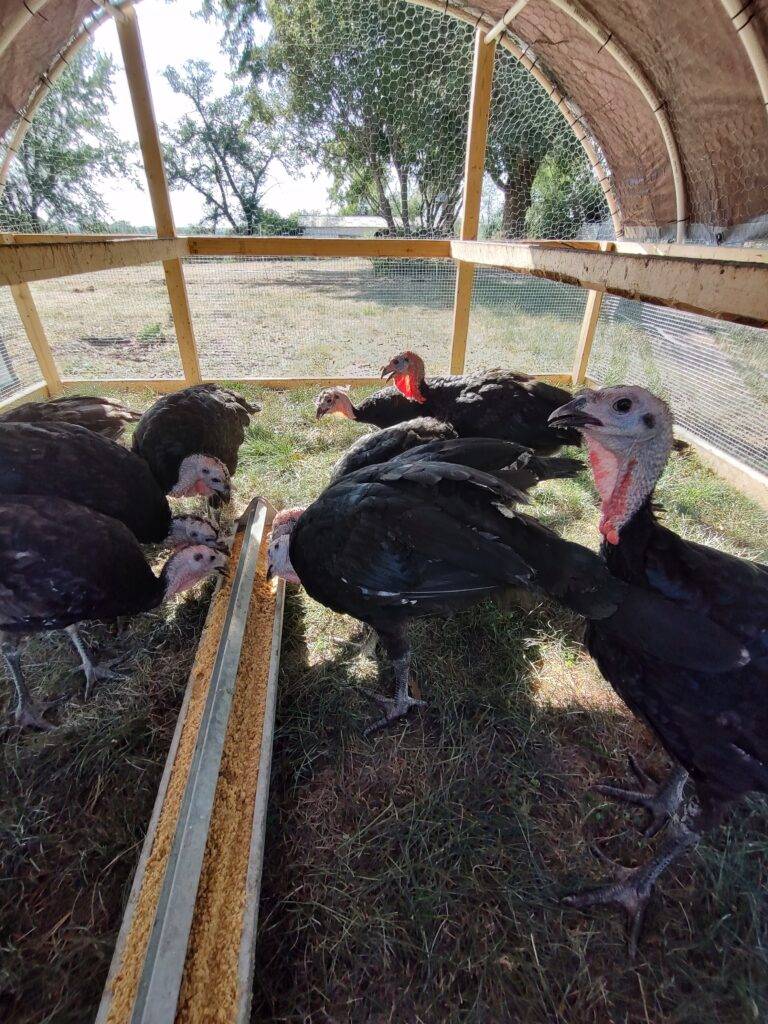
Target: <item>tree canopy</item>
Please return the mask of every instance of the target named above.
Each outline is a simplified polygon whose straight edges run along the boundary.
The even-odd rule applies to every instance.
[[[262,96],[267,78],[280,91],[291,130],[283,157],[301,167],[311,163],[326,170],[333,179],[332,196],[342,213],[376,213],[385,218],[391,232],[452,234],[461,202],[472,56],[473,29],[460,21],[396,0],[205,0],[205,12],[220,19],[225,27],[225,43],[241,73],[250,75],[252,95]],[[574,185],[589,185],[581,174],[583,158],[572,134],[541,88],[511,56],[500,50],[496,62],[486,171],[503,198],[499,230],[508,237],[520,236],[537,221],[525,221],[534,200],[534,182],[547,157],[559,156],[561,173],[557,179],[571,199],[561,197],[574,213]],[[564,173],[575,165],[576,181],[565,182]]]
[[[282,134],[276,123],[275,113],[268,100],[255,92],[235,83],[225,95],[215,96],[213,70],[206,62],[189,60],[180,69],[166,68],[165,75],[174,92],[188,98],[194,111],[182,117],[175,126],[163,126],[166,166],[170,188],[191,187],[203,198],[205,211],[202,225],[216,230],[222,223],[232,230],[252,234],[263,230],[265,218],[274,232],[293,225],[263,207],[270,166],[282,149]]]
[[[57,230],[101,230],[109,217],[109,211],[98,186],[107,177],[135,178],[134,147],[120,138],[109,122],[109,107],[113,100],[112,85],[114,67],[109,56],[98,53],[89,45],[71,63],[37,113],[19,153],[11,164],[10,174],[0,207],[0,222],[13,223],[26,230],[39,230],[44,227]]]

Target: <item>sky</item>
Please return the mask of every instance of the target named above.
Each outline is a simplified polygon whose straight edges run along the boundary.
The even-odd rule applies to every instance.
[[[168,65],[181,66],[186,59],[206,60],[217,72],[217,83],[223,93],[228,87],[227,72],[230,64],[219,48],[220,31],[217,25],[194,17],[193,12],[199,8],[198,0],[177,0],[173,4],[162,0],[143,0],[136,8],[140,27],[158,123],[174,124],[191,106],[187,100],[174,94],[162,74]],[[284,215],[300,210],[330,212],[327,194],[330,179],[325,175],[299,177],[286,171],[275,161],[270,173],[270,186],[264,204]],[[113,124],[122,137],[133,142],[137,140],[129,92],[124,74],[116,29],[111,20],[95,34],[96,48],[111,55],[117,68],[113,86],[116,101],[112,111]],[[104,194],[114,219],[124,219],[137,226],[153,224],[151,206],[145,190],[117,181],[105,185]],[[171,192],[175,220],[178,227],[199,222],[203,213],[203,201],[191,187]]]

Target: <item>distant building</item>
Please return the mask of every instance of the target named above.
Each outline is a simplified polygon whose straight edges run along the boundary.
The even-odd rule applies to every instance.
[[[384,218],[377,216],[352,216],[308,214],[299,216],[299,224],[305,236],[314,237],[349,238],[373,237],[376,231],[387,228],[387,223]]]

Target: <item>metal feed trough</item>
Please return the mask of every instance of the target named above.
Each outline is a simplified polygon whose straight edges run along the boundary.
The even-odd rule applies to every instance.
[[[275,510],[265,498],[254,498],[241,518],[233,547],[234,578],[220,585],[212,600],[165,766],[96,1020],[97,1024],[170,1024],[175,1021],[204,1019],[214,1004],[218,1018],[245,1023],[249,1016],[268,797],[285,588],[282,579],[269,584],[265,577],[265,545]]]

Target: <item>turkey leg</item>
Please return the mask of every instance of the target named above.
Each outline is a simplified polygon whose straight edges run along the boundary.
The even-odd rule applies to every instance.
[[[697,802],[693,799],[686,807],[681,818],[670,827],[670,833],[659,854],[648,862],[635,868],[627,868],[612,861],[595,846],[593,851],[602,863],[609,865],[617,873],[614,880],[597,888],[582,891],[564,896],[561,901],[566,905],[580,909],[596,905],[615,904],[623,908],[627,915],[629,927],[628,949],[630,958],[635,958],[647,908],[655,883],[664,871],[689,850],[696,846],[702,837],[701,812]]]
[[[362,688],[363,693],[370,699],[381,706],[384,712],[383,716],[375,721],[364,730],[364,737],[368,736],[408,713],[411,707],[425,707],[427,702],[410,696],[409,691],[411,680],[410,672],[411,652],[404,627],[390,632],[378,631],[379,638],[392,662],[395,676],[395,695],[393,699]]]
[[[124,678],[123,674],[113,671],[113,666],[122,659],[117,658],[102,662],[96,661],[93,655],[80,636],[77,625],[71,625],[65,629],[81,659],[85,680],[84,699],[88,699],[92,688],[95,682],[100,679],[118,680]]]
[[[42,715],[47,708],[58,702],[52,702],[39,706],[32,698],[26,685],[22,672],[20,652],[18,640],[10,634],[0,632],[0,647],[14,687],[16,699],[14,714],[15,723],[22,728],[34,728],[42,730],[49,730],[54,728],[53,724],[45,720]]]

